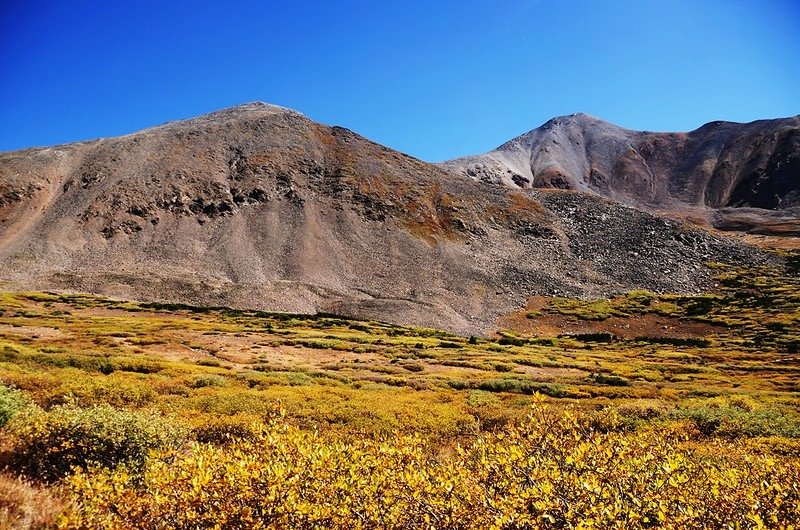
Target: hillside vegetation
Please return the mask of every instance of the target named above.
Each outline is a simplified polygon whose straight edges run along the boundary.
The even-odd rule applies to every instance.
[[[702,297],[635,292],[609,300],[552,298],[521,317],[522,324],[490,338],[463,337],[436,330],[323,315],[297,315],[112,300],[88,295],[37,292],[0,294],[0,527],[131,528],[795,528],[800,517],[800,294],[796,255],[788,255],[788,268],[747,269],[714,263],[719,289]],[[531,333],[524,326],[551,325],[588,326],[583,332]],[[651,320],[660,324],[651,330],[640,327]]]

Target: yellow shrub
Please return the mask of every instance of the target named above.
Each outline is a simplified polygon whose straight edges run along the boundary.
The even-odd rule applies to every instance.
[[[465,446],[453,448],[447,455],[435,452],[418,436],[391,436],[356,439],[329,438],[274,422],[255,437],[222,447],[195,443],[188,451],[162,451],[148,460],[141,476],[134,476],[123,469],[79,472],[67,481],[75,504],[60,520],[61,528],[343,528],[430,529],[646,528],[656,526],[671,528],[789,528],[800,519],[800,460],[753,453],[744,446],[718,440],[699,444],[671,431],[601,432],[588,428],[589,422],[568,411],[555,413],[538,404],[529,420],[497,433],[483,435]]]

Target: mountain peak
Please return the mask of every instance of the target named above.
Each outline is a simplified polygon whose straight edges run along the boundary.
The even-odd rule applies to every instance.
[[[265,110],[295,113],[300,113],[293,109],[286,107],[261,101],[253,101],[233,106],[223,110],[247,112],[250,111],[261,111]]]
[[[568,124],[589,125],[599,123],[610,124],[610,122],[586,113],[580,112],[567,115],[558,116],[550,119],[539,128],[557,125]]]
[[[747,123],[716,121],[708,123],[689,133],[647,132],[626,129],[584,113],[577,113],[551,119],[541,126],[511,140],[491,152],[443,163],[448,169],[477,180],[524,188],[558,188],[593,192],[638,207],[679,208],[721,208],[729,206],[745,206],[767,210],[783,210],[800,206],[800,184],[796,177],[800,160],[796,154],[800,148],[800,122],[794,118],[763,120]]]
[[[254,101],[225,108],[199,116],[198,118],[243,115],[256,113],[259,114],[282,114],[299,116],[303,116],[302,113],[290,108],[260,101]]]

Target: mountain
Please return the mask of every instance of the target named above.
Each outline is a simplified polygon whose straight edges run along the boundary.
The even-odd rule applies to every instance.
[[[557,188],[595,193],[632,206],[694,219],[705,219],[707,223],[723,230],[749,230],[757,233],[800,236],[800,116],[742,124],[718,121],[709,123],[690,133],[659,133],[628,130],[585,114],[574,114],[552,119],[540,127],[518,137],[485,154],[463,158],[444,163],[444,167],[476,180],[521,188]]]
[[[483,156],[440,165],[426,163],[370,141],[346,129],[318,124],[292,110],[256,102],[118,137],[51,147],[0,153],[0,280],[4,289],[61,289],[137,299],[308,313],[325,312],[445,328],[465,334],[494,330],[498,316],[522,307],[533,294],[597,296],[638,288],[691,293],[709,288],[714,273],[705,263],[718,260],[753,265],[780,258],[751,246],[630,205],[689,204],[706,208],[773,205],[790,212],[796,206],[797,175],[780,168],[796,167],[796,153],[763,162],[770,178],[751,185],[751,190],[781,188],[778,199],[767,193],[746,194],[739,179],[711,185],[715,173],[696,183],[691,169],[669,172],[669,183],[661,180],[672,164],[701,167],[679,153],[725,152],[731,168],[763,166],[738,159],[719,139],[704,147],[697,132],[686,135],[649,135],[618,129],[583,115],[558,119]],[[741,127],[778,145],[791,149],[798,136],[795,119]],[[703,137],[735,139],[736,125],[711,125]],[[546,184],[579,192],[539,188]],[[729,169],[724,175],[745,174],[745,170]],[[637,178],[637,166],[651,168]],[[741,141],[740,153],[754,152]]]

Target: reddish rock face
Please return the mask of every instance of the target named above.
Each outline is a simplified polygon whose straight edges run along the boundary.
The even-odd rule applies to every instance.
[[[379,145],[345,129],[320,125],[293,111],[265,104],[250,104],[116,138],[0,154],[0,281],[6,289],[75,290],[139,299],[298,312],[324,311],[477,333],[494,328],[497,316],[523,306],[531,294],[601,295],[637,288],[693,293],[708,285],[713,274],[704,264],[710,261],[762,262],[773,258],[753,248],[608,199],[659,206],[673,202],[690,205],[791,203],[797,199],[781,190],[796,185],[789,153],[795,145],[779,126],[771,155],[750,165],[769,177],[734,182],[690,153],[720,150],[715,160],[728,160],[731,168],[743,165],[726,140],[716,140],[701,149],[705,136],[634,133],[617,128],[610,139],[587,117],[556,120],[535,131],[471,162],[432,165]],[[660,168],[681,162],[689,167],[673,180],[662,182]],[[705,176],[701,184],[692,179],[698,170]],[[461,167],[470,178],[452,172]]]

